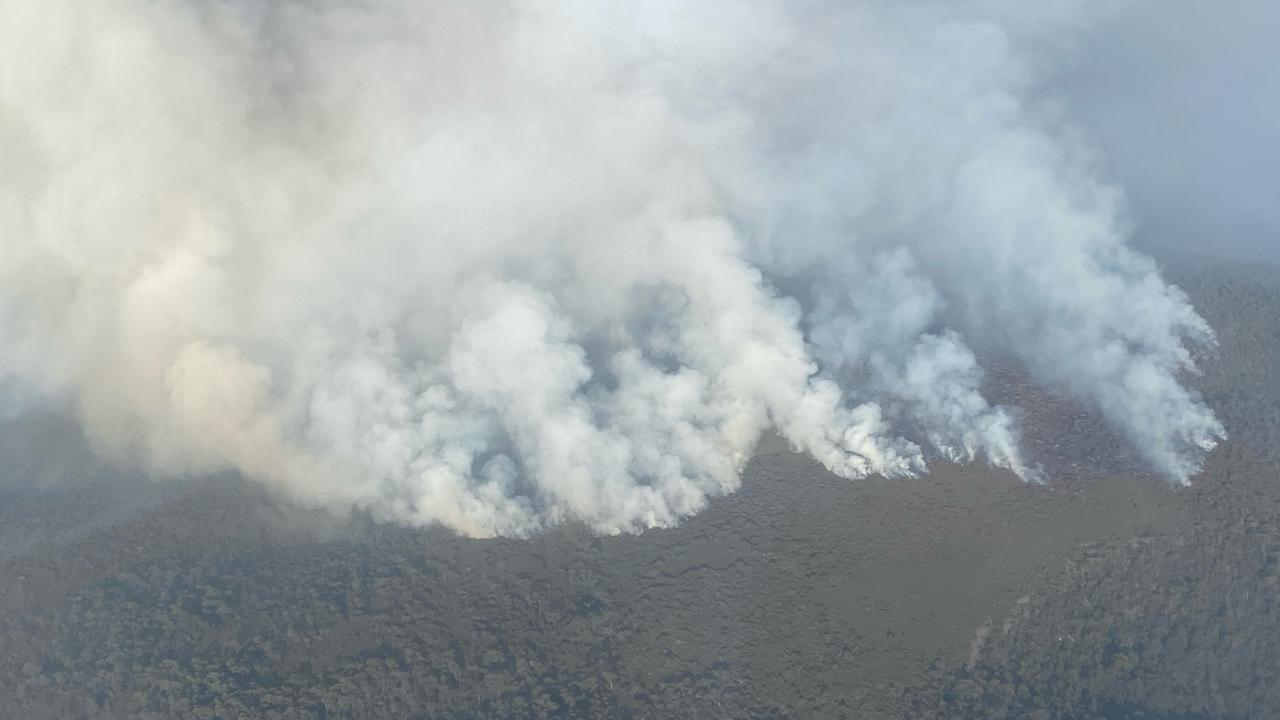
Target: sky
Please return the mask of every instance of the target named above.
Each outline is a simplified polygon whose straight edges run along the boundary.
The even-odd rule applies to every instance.
[[[1280,73],[1280,3],[1264,0],[1171,0],[1136,2],[1081,38],[1078,62],[1062,79],[1067,114],[1086,131],[1104,154],[1110,175],[1125,187],[1137,225],[1135,244],[1227,256],[1248,261],[1280,262]]]

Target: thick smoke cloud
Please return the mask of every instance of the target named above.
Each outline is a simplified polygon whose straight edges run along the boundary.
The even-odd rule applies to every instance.
[[[572,519],[606,533],[673,524],[738,486],[738,474],[763,431],[773,430],[842,477],[917,475],[928,457],[982,459],[1036,480],[1035,465],[1020,454],[1013,414],[984,400],[976,348],[1013,356],[1041,381],[1065,387],[1102,412],[1168,479],[1185,483],[1224,431],[1208,409],[1178,381],[1213,333],[1151,261],[1125,247],[1120,193],[1096,175],[1093,156],[1037,97],[1043,75],[1094,9],[1078,3],[711,0],[707,2],[112,0],[0,1],[0,372],[9,396],[71,403],[100,452],[162,477],[236,470],[316,506],[368,509],[385,520],[442,524],[472,536],[521,535]]]

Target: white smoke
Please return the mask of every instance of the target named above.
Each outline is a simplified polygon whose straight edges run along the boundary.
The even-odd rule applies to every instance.
[[[1040,380],[1066,387],[1098,408],[1169,479],[1185,483],[1224,430],[1177,375],[1195,369],[1188,348],[1213,343],[1211,330],[1149,260],[1125,247],[1118,192],[1095,176],[1089,154],[1041,100],[1043,70],[1094,10],[1083,3],[718,0],[690,3],[607,0],[0,0],[0,382],[74,407],[101,452],[161,476],[237,470],[318,506],[367,508],[385,520],[442,524],[471,536],[522,535],[571,519],[608,533],[673,524],[733,489],[761,433],[771,429],[842,477],[919,474],[927,456],[988,461],[1034,479],[1009,412],[983,400],[976,344],[1016,357]]]

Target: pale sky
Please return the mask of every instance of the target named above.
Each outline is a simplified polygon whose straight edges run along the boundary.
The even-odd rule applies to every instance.
[[[1110,174],[1127,188],[1138,224],[1137,244],[1171,247],[1251,260],[1263,259],[1280,263],[1280,4],[1272,0],[1141,0],[1085,38],[1078,66],[1062,80],[1068,99],[1068,111],[1108,156]]]

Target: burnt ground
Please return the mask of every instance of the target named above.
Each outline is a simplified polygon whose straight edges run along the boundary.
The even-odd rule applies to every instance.
[[[0,718],[935,718],[1280,718],[1280,493],[1276,481],[1280,427],[1280,273],[1198,261],[1177,264],[1172,274],[1219,332],[1222,351],[1196,382],[1233,434],[1195,487],[1175,490],[1151,479],[1091,413],[1004,370],[993,374],[994,394],[1024,408],[1028,448],[1053,480],[1043,488],[986,467],[937,465],[921,480],[843,482],[775,442],[767,442],[745,472],[743,489],[676,529],[603,539],[571,526],[528,541],[465,541],[438,530],[406,530],[358,520],[343,524],[288,507],[229,477],[182,486],[106,492],[92,483],[0,494]]]

